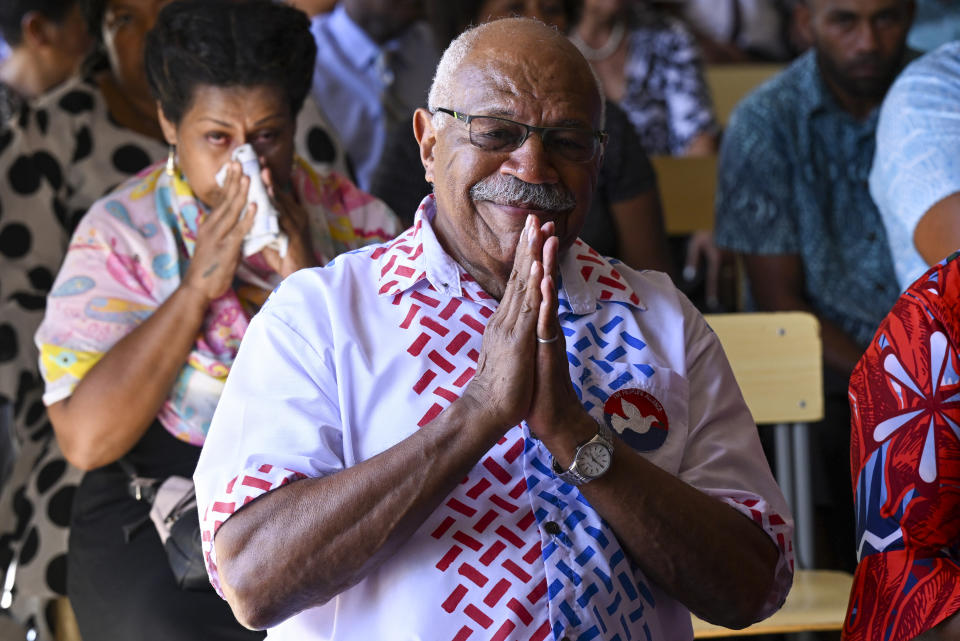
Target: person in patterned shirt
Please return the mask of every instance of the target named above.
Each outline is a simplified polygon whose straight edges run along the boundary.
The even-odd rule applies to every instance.
[[[851,471],[856,500],[858,564],[843,633],[844,641],[956,640],[960,635],[960,492],[960,356],[960,251],[927,271],[906,290],[881,325],[850,379],[849,394],[852,413]]]
[[[802,559],[805,563],[851,571],[856,563],[851,553],[854,527],[848,507],[850,501],[844,469],[848,453],[846,388],[850,372],[899,293],[883,223],[869,191],[867,179],[874,153],[879,107],[888,88],[912,55],[905,43],[913,15],[912,0],[805,0],[799,8],[799,20],[815,45],[789,67],[746,97],[734,110],[721,147],[718,171],[715,238],[718,246],[739,254],[743,261],[754,308],[764,311],[806,310],[817,316],[822,330],[826,419],[814,426],[811,438],[814,457],[815,499],[821,523],[829,530],[828,545],[818,546],[818,559]]]
[[[729,627],[743,627],[777,610],[792,582],[792,519],[762,455],[757,432],[716,336],[664,273],[636,271],[601,256],[576,238],[595,186],[603,147],[603,95],[583,56],[560,33],[533,19],[511,18],[482,24],[454,40],[439,65],[426,109],[417,110],[415,128],[427,177],[435,189],[421,204],[412,227],[392,242],[340,256],[327,268],[304,270],[283,282],[252,322],[226,384],[194,476],[208,573],[241,622],[283,640],[400,639],[693,639],[690,612]]]

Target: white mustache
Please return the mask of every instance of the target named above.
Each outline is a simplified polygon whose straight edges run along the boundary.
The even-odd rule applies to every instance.
[[[496,174],[481,181],[471,187],[470,194],[475,201],[491,201],[498,204],[550,211],[570,211],[576,206],[576,200],[572,194],[564,188],[556,184],[536,184],[528,183],[515,177]]]

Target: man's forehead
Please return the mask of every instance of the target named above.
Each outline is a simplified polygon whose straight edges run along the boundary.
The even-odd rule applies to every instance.
[[[599,97],[592,77],[579,73],[568,65],[547,60],[541,65],[537,61],[509,55],[493,56],[481,53],[464,61],[456,73],[452,96],[457,103],[457,108],[477,113],[507,117],[532,117],[550,120],[551,126],[563,124],[592,126],[599,113]]]

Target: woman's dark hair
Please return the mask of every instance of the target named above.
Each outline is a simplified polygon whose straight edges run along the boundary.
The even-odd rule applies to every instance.
[[[148,82],[167,119],[177,125],[188,109],[198,86],[234,87],[273,86],[281,89],[293,116],[299,112],[310,89],[316,56],[316,47],[306,15],[297,9],[267,0],[180,0],[162,8],[154,27],[146,36],[145,63]]]
[[[52,22],[60,24],[72,8],[77,4],[77,0],[1,0],[0,5],[0,32],[7,43],[12,47],[20,45],[22,41],[22,21],[25,15],[31,12],[37,12]]]
[[[426,0],[426,14],[438,46],[441,50],[446,48],[452,40],[458,36],[470,26],[477,23],[478,15],[485,0]],[[563,4],[568,24],[572,27],[578,18],[582,0],[564,0]]]

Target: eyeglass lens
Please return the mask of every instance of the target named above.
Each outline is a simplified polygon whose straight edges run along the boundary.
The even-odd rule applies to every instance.
[[[475,116],[471,119],[469,132],[471,143],[483,150],[493,152],[505,152],[517,149],[525,139],[527,130],[523,125],[494,117]],[[556,128],[543,131],[543,145],[548,152],[556,154],[565,159],[576,162],[586,162],[594,157],[598,141],[593,132],[578,129]]]

